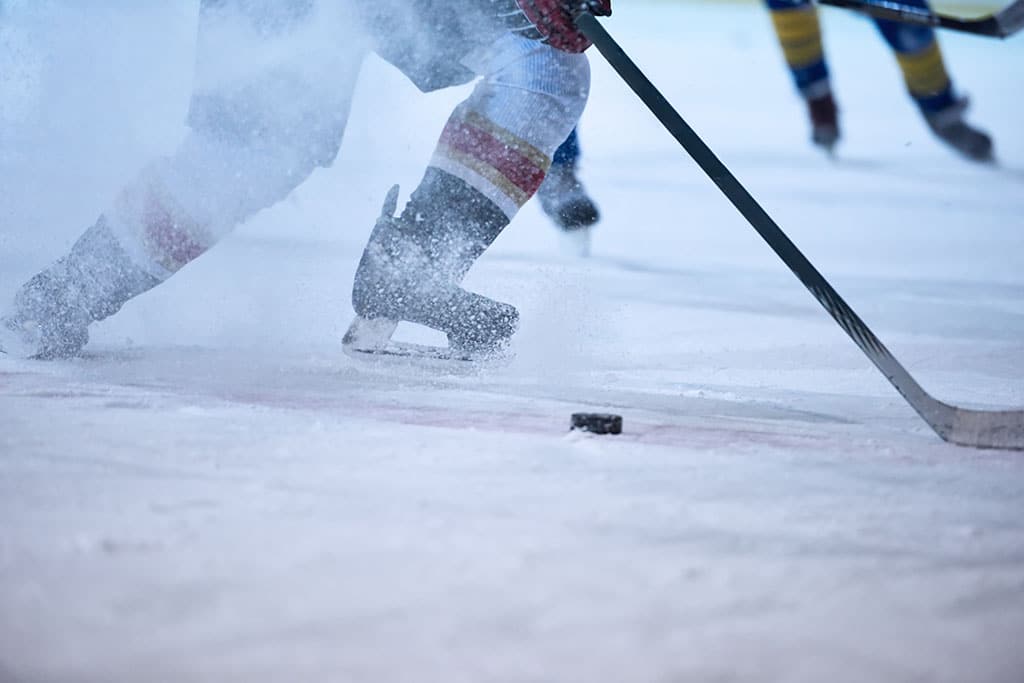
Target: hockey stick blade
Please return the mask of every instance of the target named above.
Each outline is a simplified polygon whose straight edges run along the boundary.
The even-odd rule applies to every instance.
[[[998,12],[975,18],[964,18],[933,12],[924,8],[905,4],[896,0],[819,0],[823,4],[858,11],[877,18],[907,23],[924,25],[983,36],[999,38],[1005,38],[1018,32],[1024,27],[1024,0],[1017,0]]]
[[[945,404],[929,395],[895,358],[733,175],[592,15],[584,13],[576,18],[577,26],[593,43],[608,62],[723,193],[849,336],[934,431],[945,440],[961,445],[983,448],[1024,449],[1024,410],[994,411],[965,409]]]

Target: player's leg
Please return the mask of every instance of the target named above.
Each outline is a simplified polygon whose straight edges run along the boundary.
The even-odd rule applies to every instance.
[[[424,177],[400,215],[392,217],[387,209],[372,234],[357,271],[353,291],[353,305],[360,319],[407,320],[446,332],[452,347],[470,352],[487,352],[501,346],[513,333],[519,316],[513,307],[465,291],[459,285],[465,273],[540,186],[555,151],[571,132],[585,105],[589,84],[589,65],[584,55],[562,52],[539,42],[504,32],[492,45],[467,57],[464,62],[483,77],[467,100],[457,107],[446,125]]]
[[[577,130],[575,128],[554,153],[551,166],[537,194],[544,212],[563,230],[572,231],[591,226],[599,220],[599,213],[596,205],[585,189],[578,177],[578,163],[581,155]]]
[[[64,257],[26,283],[15,295],[14,305],[2,318],[0,343],[9,353],[46,358],[74,356],[88,340],[88,326],[115,313],[130,299],[159,284],[206,251],[237,224],[256,212],[282,199],[318,166],[331,163],[340,143],[359,60],[357,54],[332,51],[330,57],[315,59],[283,49],[294,40],[313,46],[324,30],[310,14],[294,15],[282,9],[248,0],[246,2],[205,2],[201,16],[198,68],[187,136],[172,156],[154,161],[126,187]]]
[[[832,93],[829,71],[823,47],[821,27],[816,7],[810,0],[766,0],[775,32],[796,88],[807,104],[812,130],[812,142],[830,151],[839,140],[838,112]]]
[[[988,135],[966,123],[963,117],[968,104],[966,98],[958,96],[946,68],[941,50],[934,31],[929,27],[876,19],[877,27],[894,52],[909,92],[930,127],[938,137],[968,158],[977,161],[987,161],[992,159],[992,141]],[[926,0],[904,0],[909,5],[928,8]]]

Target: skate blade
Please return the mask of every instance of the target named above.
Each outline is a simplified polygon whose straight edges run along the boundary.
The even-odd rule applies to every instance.
[[[468,354],[460,353],[449,348],[395,341],[388,341],[385,345],[373,348],[361,348],[348,345],[343,345],[344,352],[351,357],[360,359],[373,361],[393,359],[402,359],[436,361],[441,361],[447,363],[473,363],[479,360]]]
[[[444,347],[391,340],[398,323],[387,319],[368,319],[357,317],[350,326],[342,341],[343,352],[352,358],[373,363],[405,363],[409,364],[446,366],[450,368],[471,369],[506,364],[513,357],[507,347],[497,350],[485,352],[470,352]]]
[[[422,374],[449,376],[475,376],[493,369],[504,367],[512,360],[511,354],[492,353],[485,356],[465,353],[445,347],[422,345],[403,342],[391,341],[384,347],[372,350],[362,350],[343,346],[344,353],[361,365],[378,370],[394,370],[409,371]]]
[[[343,338],[342,342],[344,348],[362,352],[372,352],[383,348],[387,346],[398,325],[397,321],[383,318],[369,319],[357,316],[350,325]]]

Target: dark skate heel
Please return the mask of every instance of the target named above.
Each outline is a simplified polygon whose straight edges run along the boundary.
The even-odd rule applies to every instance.
[[[994,152],[992,138],[983,131],[973,127],[963,119],[969,104],[968,98],[964,97],[957,100],[955,104],[940,112],[925,115],[926,122],[937,137],[969,160],[985,163],[994,161]]]

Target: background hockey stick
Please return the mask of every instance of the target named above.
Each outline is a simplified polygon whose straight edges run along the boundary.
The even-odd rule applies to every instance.
[[[920,7],[910,6],[894,0],[818,0],[823,4],[855,10],[880,18],[907,23],[920,24],[990,37],[1003,38],[1010,36],[1024,28],[1024,0],[1016,0],[999,12],[976,18],[962,18],[930,11]]]
[[[1024,410],[989,411],[959,408],[936,400],[921,387],[841,297],[671,105],[593,16],[584,12],[575,19],[579,28],[594,44],[604,57],[797,277],[923,419],[945,440],[962,445],[985,448],[1024,449]]]

